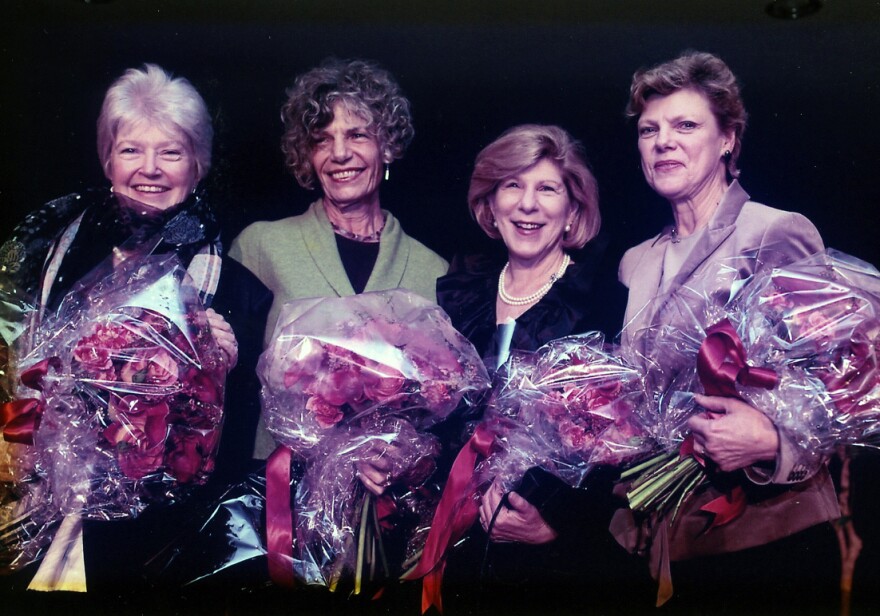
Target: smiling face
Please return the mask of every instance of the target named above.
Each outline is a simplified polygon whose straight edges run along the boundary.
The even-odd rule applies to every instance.
[[[533,265],[561,254],[563,236],[566,225],[572,222],[574,210],[559,167],[550,160],[544,159],[520,173],[505,179],[498,185],[490,204],[499,232],[507,248],[510,260],[525,265]]]
[[[673,203],[690,201],[699,202],[701,196],[710,195],[721,186],[726,185],[726,175],[723,157],[725,151],[733,149],[734,139],[732,132],[726,134],[722,132],[705,96],[693,89],[683,89],[665,96],[656,95],[649,98],[638,120],[639,149],[643,173],[649,185],[659,194]]]
[[[323,190],[325,203],[342,210],[356,206],[379,207],[379,188],[383,163],[388,161],[384,160],[378,140],[368,128],[369,121],[352,112],[340,101],[333,106],[333,120],[313,136],[314,142],[311,153],[311,162]]]
[[[169,133],[149,123],[138,123],[121,127],[116,137],[108,164],[107,175],[115,193],[163,210],[182,202],[192,191],[198,181],[196,161],[185,136],[176,132]]]

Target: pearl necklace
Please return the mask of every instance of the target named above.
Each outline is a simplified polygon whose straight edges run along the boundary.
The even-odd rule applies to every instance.
[[[505,264],[499,277],[498,288],[498,294],[502,302],[508,305],[515,306],[521,306],[531,304],[537,302],[547,294],[555,282],[561,278],[570,264],[571,260],[568,254],[564,254],[562,263],[557,271],[551,275],[547,283],[546,283],[535,292],[525,297],[517,297],[511,296],[506,292],[504,280],[509,266],[509,261]]]

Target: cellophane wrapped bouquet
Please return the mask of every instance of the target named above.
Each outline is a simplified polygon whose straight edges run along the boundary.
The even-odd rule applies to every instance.
[[[577,488],[593,465],[618,466],[644,452],[650,446],[631,414],[642,401],[644,394],[641,373],[616,354],[599,332],[564,337],[548,343],[533,353],[514,352],[498,374],[499,378],[483,419],[495,436],[494,451],[481,465],[476,476],[477,485],[500,479],[506,491],[516,489],[527,469],[539,467]]]
[[[388,475],[395,483],[416,486],[431,474],[440,447],[435,437],[424,431],[453,411],[465,395],[488,388],[487,372],[473,346],[457,332],[439,307],[406,290],[392,290],[340,298],[322,298],[290,302],[282,310],[271,343],[261,358],[257,369],[263,384],[264,418],[277,443],[291,451],[293,463],[300,462],[305,470],[291,499],[293,550],[282,565],[292,569],[299,581],[335,588],[342,577],[353,575],[356,593],[364,582],[394,575],[383,554],[380,510],[386,504],[366,492],[357,476],[359,465],[384,457],[391,465]],[[267,508],[272,510],[271,470],[267,470]],[[270,538],[270,563],[274,556]]]
[[[0,441],[0,529],[5,528],[16,518],[16,511],[31,508],[22,500],[35,496],[17,487],[16,478],[22,475],[19,465],[26,452],[26,447],[17,436],[21,431],[22,422],[27,422],[14,401],[17,376],[16,342],[25,329],[27,320],[32,311],[32,305],[20,292],[15,284],[4,274],[0,274],[0,406],[0,427],[3,431]],[[3,533],[0,537],[0,571],[7,571],[15,555],[13,538]]]
[[[25,449],[30,465],[21,465],[22,475],[15,478],[20,490],[40,494],[41,500],[28,509],[16,511],[15,519],[3,529],[4,537],[11,538],[9,566],[14,569],[40,558],[62,518],[107,520],[137,516],[150,503],[171,502],[185,495],[191,487],[205,482],[213,467],[222,425],[226,363],[214,340],[196,290],[176,256],[135,256],[120,263],[107,275],[76,287],[63,299],[55,315],[45,316],[37,329],[29,333],[29,352],[22,358],[17,398],[32,400],[39,408],[33,431],[33,445]]]
[[[441,586],[447,556],[450,549],[465,536],[477,518],[479,497],[494,480],[500,482],[505,492],[514,490],[537,506],[541,506],[546,494],[540,480],[524,482],[531,469],[540,469],[576,488],[596,465],[620,466],[650,449],[651,443],[633,419],[633,410],[642,403],[644,392],[641,372],[630,365],[605,343],[603,333],[593,332],[555,340],[532,352],[513,352],[496,374],[492,393],[482,419],[454,462],[436,510],[421,559],[406,575],[407,579],[423,578],[422,612],[433,606],[442,610]]]
[[[636,478],[629,492],[630,505],[635,511],[676,513],[684,501],[712,475],[712,467],[694,456],[684,423],[698,409],[690,392],[739,397],[766,414],[796,451],[798,468],[815,468],[840,445],[880,446],[880,372],[877,367],[880,342],[880,274],[874,267],[851,256],[830,249],[786,265],[762,270],[737,287],[728,302],[719,309],[707,298],[679,297],[665,306],[675,325],[651,332],[645,362],[658,378],[651,405],[643,408],[640,417],[669,452],[631,470],[631,476]]]

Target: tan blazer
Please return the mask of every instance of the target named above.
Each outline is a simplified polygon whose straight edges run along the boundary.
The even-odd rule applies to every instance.
[[[708,296],[718,309],[729,299],[731,288],[757,270],[781,264],[823,250],[823,244],[817,230],[808,219],[799,214],[780,211],[752,201],[737,182],[733,181],[707,227],[691,240],[695,243],[677,272],[663,272],[663,266],[671,238],[670,229],[626,252],[620,264],[619,279],[629,290],[622,343],[637,346],[645,329],[659,324],[670,325],[671,313],[665,310],[669,303],[656,300],[671,293],[688,303]],[[799,463],[793,441],[780,431],[780,448],[774,469],[762,473],[757,469],[732,473],[731,479],[746,489],[749,503],[743,515],[729,524],[705,532],[710,518],[699,508],[723,493],[713,487],[702,491],[689,500],[671,527],[664,521],[654,521],[653,528],[636,525],[629,510],[618,510],[611,527],[619,542],[630,549],[650,551],[652,541],[661,526],[666,525],[671,560],[728,552],[766,544],[840,515],[832,483],[824,463],[810,469]],[[739,258],[746,253],[755,258]]]

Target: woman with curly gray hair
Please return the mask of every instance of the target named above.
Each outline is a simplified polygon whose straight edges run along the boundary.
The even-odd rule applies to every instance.
[[[265,342],[272,335],[281,307],[290,300],[313,297],[340,297],[368,291],[404,288],[435,301],[435,280],[447,271],[447,262],[404,232],[394,216],[380,207],[379,188],[384,176],[387,180],[389,164],[402,156],[413,135],[409,104],[389,72],[368,61],[330,59],[296,78],[281,113],[285,128],[282,143],[286,164],[300,185],[307,189],[319,187],[322,194],[303,214],[271,222],[258,222],[246,228],[232,244],[230,254],[246,266],[275,293],[265,332]],[[379,467],[362,468],[360,474],[365,487],[379,494],[394,480],[379,460]],[[262,421],[255,442],[254,457],[266,458],[276,447]]]

